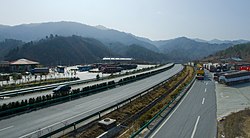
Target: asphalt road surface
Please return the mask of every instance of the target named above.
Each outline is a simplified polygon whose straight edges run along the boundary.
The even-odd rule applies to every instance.
[[[126,99],[135,95],[155,85],[156,85],[174,75],[182,70],[183,66],[177,63],[173,68],[164,72],[158,74],[129,84],[112,89],[93,95],[57,105],[35,111],[17,116],[7,119],[0,121],[0,138],[31,137],[38,137],[45,134],[49,131],[51,131],[90,115]]]
[[[31,93],[22,95],[23,94],[21,94],[17,96],[12,97],[4,99],[0,99],[0,105],[4,104],[5,103],[7,104],[11,102],[15,102],[17,101],[21,102],[23,100],[27,99],[34,98],[45,95],[49,94],[53,94],[53,90],[49,89],[51,90],[47,90],[36,92]],[[114,80],[114,81],[118,82],[121,79],[129,76],[133,76],[137,74],[141,74],[147,72],[152,71],[152,70],[148,70],[150,71],[141,72],[134,74],[118,77],[116,78],[97,81],[87,83],[76,85],[71,85],[72,89],[82,88],[87,86],[91,86],[92,85],[101,83]],[[154,69],[153,70],[157,70],[172,65],[172,63],[168,64],[164,66]]]
[[[214,82],[209,80],[204,81],[195,81],[191,88],[182,100],[165,120],[163,120],[159,127],[155,129],[155,131],[151,133],[150,138],[216,138],[217,127],[216,120],[217,122],[216,115],[216,101],[215,86]]]

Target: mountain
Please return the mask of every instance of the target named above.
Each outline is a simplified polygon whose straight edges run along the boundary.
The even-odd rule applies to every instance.
[[[246,44],[241,44],[235,45],[231,47],[224,50],[218,52],[212,55],[208,56],[205,60],[215,60],[231,58],[240,58],[244,60],[242,61],[245,61],[250,62],[250,43],[244,43]]]
[[[160,49],[161,52],[168,55],[172,60],[182,62],[193,60],[196,60],[207,56],[216,52],[227,48],[233,45],[231,44],[211,44],[202,42],[198,42],[188,38],[184,37],[179,37],[181,38],[178,38],[170,40],[156,41],[154,42],[156,46]]]
[[[247,43],[250,41],[241,39],[237,40],[225,40],[213,39],[209,41],[203,40],[204,39],[194,38],[196,39],[192,39],[198,42],[206,42],[212,44],[224,44],[222,43],[226,44],[230,44],[235,45],[240,44]]]
[[[223,44],[224,43],[236,45],[239,44],[247,43],[250,41],[244,40],[239,39],[241,40],[222,40],[214,39],[207,42],[210,42],[208,43],[215,44]]]
[[[60,64],[65,65],[74,64],[91,63],[96,62],[100,60],[104,57],[106,57],[110,55],[109,51],[108,50],[100,41],[90,38],[83,38],[78,36],[64,37],[58,36],[51,38],[43,39],[39,41],[35,42],[32,41],[25,44],[20,48],[19,47],[12,50],[5,56],[5,59],[11,61],[21,58],[25,58],[33,60],[38,61],[42,64],[47,65],[56,65]]]
[[[112,43],[110,47],[105,46],[102,42],[92,38],[85,38],[78,36],[72,35],[74,36],[67,37],[59,36],[55,36],[51,35],[50,37],[46,37],[46,39],[42,39],[38,41],[33,41],[26,43],[23,45],[10,50],[8,54],[6,54],[5,59],[11,61],[16,60],[21,58],[25,58],[40,62],[41,64],[46,65],[52,66],[61,64],[61,65],[93,63],[100,62],[103,57],[131,57],[137,60],[143,61],[154,62],[166,62],[167,58],[166,56],[153,51],[139,45],[135,45],[125,46],[120,43]],[[116,48],[111,48],[114,46]]]
[[[109,47],[112,52],[118,54],[122,57],[130,57],[136,59],[140,59],[142,61],[147,61],[156,63],[156,62],[160,63],[164,63],[168,61],[169,57],[166,55],[161,53],[155,52],[151,50],[145,48],[139,45],[134,44],[127,47],[121,46],[123,45],[119,43],[115,43],[111,46]]]
[[[3,40],[5,41],[0,42],[0,61],[3,60],[4,60],[4,56],[12,49],[16,48],[23,45],[25,43],[19,40],[7,39]]]
[[[126,33],[111,29],[109,29],[103,26],[91,26],[79,23],[73,22],[67,22],[61,21],[63,22],[50,22],[46,23],[26,24],[14,26],[4,26],[0,27],[0,41],[5,39],[8,38],[14,39],[21,40],[26,42],[39,40],[51,34],[56,34],[62,36],[67,36],[76,35],[84,37],[92,38],[96,39],[100,41],[106,45],[108,45],[111,43],[119,42],[127,46],[134,44],[136,44],[154,51],[155,51],[159,50],[153,45],[144,41],[139,40],[127,33]]]
[[[86,38],[91,38],[100,42],[106,49],[114,55],[121,56],[126,56],[130,53],[125,52],[132,47],[137,46],[142,47],[147,49],[151,52],[156,52],[153,55],[161,53],[160,56],[164,59],[166,58],[162,55],[168,56],[168,60],[180,62],[186,62],[186,61],[199,59],[215,53],[218,51],[223,50],[233,45],[248,42],[245,40],[239,40],[229,41],[227,40],[223,41],[215,39],[210,41],[199,39],[191,39],[184,37],[168,40],[153,41],[147,38],[141,37],[136,36],[132,34],[118,31],[113,29],[110,29],[100,25],[96,26],[91,26],[79,23],[73,22],[67,22],[64,21],[60,22],[37,23],[33,24],[26,24],[14,26],[8,26],[0,25],[0,41],[6,39],[14,39],[21,40],[27,42],[31,41],[35,42],[45,37],[50,37],[51,34],[59,36],[63,36],[68,37],[74,35],[80,36]],[[163,61],[160,58],[159,61]],[[139,49],[138,47],[135,49]]]

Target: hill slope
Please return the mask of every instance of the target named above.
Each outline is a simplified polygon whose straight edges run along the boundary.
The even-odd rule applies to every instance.
[[[120,43],[115,43],[108,47],[99,41],[95,39],[91,38],[85,38],[77,36],[66,37],[58,36],[47,38],[36,42],[31,41],[31,42],[26,43],[20,47],[17,47],[11,50],[5,57],[6,60],[12,61],[21,58],[25,58],[37,61],[45,65],[56,65],[60,64],[64,65],[75,64],[81,64],[98,62],[104,57],[131,57],[137,60],[152,62],[166,62],[167,58],[165,55],[158,53],[138,45],[134,45],[126,46]]]
[[[158,50],[155,46],[151,44],[137,39],[130,34],[111,29],[109,29],[102,27],[98,26],[96,27],[83,24],[74,22],[66,22],[62,21],[64,22],[51,22],[45,23],[27,24],[15,26],[4,26],[0,27],[0,41],[5,39],[8,38],[26,41],[26,42],[39,40],[51,34],[56,34],[62,36],[69,36],[76,35],[84,37],[94,38],[102,42],[106,45],[109,45],[110,43],[119,42],[125,45],[126,46],[133,44],[137,44],[154,51]]]
[[[214,60],[217,59],[222,59],[234,57],[238,57],[243,59],[245,61],[250,62],[250,43],[248,43],[244,44],[234,45],[234,46],[224,50],[220,51],[215,54],[211,55],[207,58],[206,59]]]
[[[130,45],[126,51],[125,55],[129,56],[127,57],[132,57],[136,59],[140,58],[142,60],[146,61],[157,62],[159,63],[168,61],[168,57],[164,54],[158,53],[144,48],[138,45],[137,45],[133,44],[135,45]]]
[[[4,56],[12,49],[17,48],[17,47],[22,45],[25,43],[23,42],[18,40],[8,39],[3,40],[5,41],[0,42],[0,61],[3,60],[4,60]]]
[[[183,62],[184,61],[196,60],[207,56],[211,54],[215,53],[218,51],[223,50],[233,45],[231,44],[211,44],[204,42],[198,42],[191,39],[189,39],[185,37],[179,37],[181,38],[171,39],[173,40],[158,41],[154,42],[160,50],[163,53],[168,55],[169,58],[170,56],[172,60]]]
[[[132,45],[136,45],[153,51],[157,53],[161,53],[167,55],[168,59],[179,62],[184,62],[192,60],[196,60],[225,49],[237,43],[241,43],[246,42],[245,40],[229,41],[223,41],[217,40],[207,41],[198,39],[194,40],[184,37],[173,39],[172,40],[154,41],[146,38],[135,36],[135,35],[107,28],[103,26],[91,26],[79,23],[73,22],[66,22],[50,22],[46,23],[26,24],[14,26],[0,26],[0,41],[6,39],[13,39],[22,40],[26,42],[33,41],[37,41],[51,34],[56,34],[62,36],[69,36],[76,35],[84,37],[91,38],[95,39],[99,41],[111,51],[119,55],[123,56],[125,51]]]
[[[37,42],[30,42],[25,44],[20,48],[16,48],[10,51],[6,56],[6,60],[11,60],[9,61],[15,60],[21,58],[26,58],[34,60],[46,65],[52,65],[65,64],[63,65],[73,64],[90,63],[95,62],[101,59],[106,56],[110,55],[108,49],[100,42],[94,39],[88,38],[84,38],[76,36],[71,36],[73,37],[57,37],[53,38],[43,39]]]

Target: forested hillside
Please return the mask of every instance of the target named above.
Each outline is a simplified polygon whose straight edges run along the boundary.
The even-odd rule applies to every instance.
[[[153,62],[167,62],[167,56],[153,51],[139,45],[134,45],[126,46],[120,43],[113,44],[110,47],[106,46],[101,42],[95,39],[91,38],[86,38],[78,36],[65,37],[59,36],[55,36],[51,35],[50,37],[46,37],[46,39],[42,39],[38,41],[33,41],[26,43],[20,47],[16,47],[8,52],[5,56],[5,60],[11,61],[16,60],[20,58],[25,58],[37,61],[45,65],[57,65],[61,64],[62,65],[83,64],[99,62],[101,61],[103,57],[130,57],[140,61]]]
[[[208,59],[213,60],[218,59],[233,58],[231,57],[235,58],[234,57],[243,59],[245,61],[250,62],[250,43],[248,43],[244,44],[234,45],[234,46],[224,50],[218,52],[212,55],[208,56],[209,57],[205,59]]]
[[[33,60],[38,61],[43,64],[48,65],[56,65],[60,64],[64,65],[75,64],[90,63],[95,62],[102,59],[102,58],[107,56],[110,55],[108,49],[100,42],[94,39],[78,37],[79,36],[65,37],[58,36],[50,38],[44,39],[43,39],[37,42],[32,41],[25,44],[21,47],[18,47],[12,50],[6,55],[5,59],[10,61],[15,60],[21,58],[25,58]]]
[[[4,56],[12,49],[16,48],[23,45],[25,43],[23,42],[18,40],[8,39],[3,40],[5,41],[0,42],[0,61],[3,60],[4,60]]]

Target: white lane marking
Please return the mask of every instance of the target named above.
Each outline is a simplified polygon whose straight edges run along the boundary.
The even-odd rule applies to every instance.
[[[24,135],[18,138],[23,138],[38,132],[51,127],[55,125],[59,124],[63,122],[71,119],[82,115],[90,111],[94,110],[103,106],[106,105],[110,104],[111,103],[106,103],[108,104],[101,105],[97,107],[92,109],[76,115],[71,117],[55,123],[40,129],[29,133]],[[118,100],[116,99],[112,101],[110,102],[114,102]],[[195,85],[193,84],[191,88],[190,89]],[[184,98],[185,98],[187,94],[185,96],[183,99],[184,101]]]
[[[57,125],[64,122],[74,118],[82,115],[96,109],[108,104],[109,104],[108,102],[107,104],[101,105],[97,107],[87,111],[81,113],[76,115],[63,120],[50,125],[35,131],[31,132],[20,137],[18,138],[23,138],[38,132],[51,127],[55,125]],[[113,102],[117,100],[112,100],[114,101],[110,101]]]
[[[202,103],[203,105],[205,101],[205,98],[203,98]]]
[[[195,81],[191,88],[190,88],[188,92],[183,98],[177,106],[173,111],[168,117],[160,126],[160,127],[156,129],[152,135],[151,134],[150,138],[153,138],[158,132],[166,123],[171,117],[182,103],[190,92],[194,85],[195,85],[196,81]]]
[[[200,117],[199,115],[198,117],[195,124],[191,137],[191,138],[195,138],[194,137],[197,127]]]
[[[0,132],[11,128],[15,126],[10,126],[5,128],[0,129]]]
[[[208,85],[208,82],[205,84]]]
[[[206,87],[205,89],[205,93],[207,91]]]

